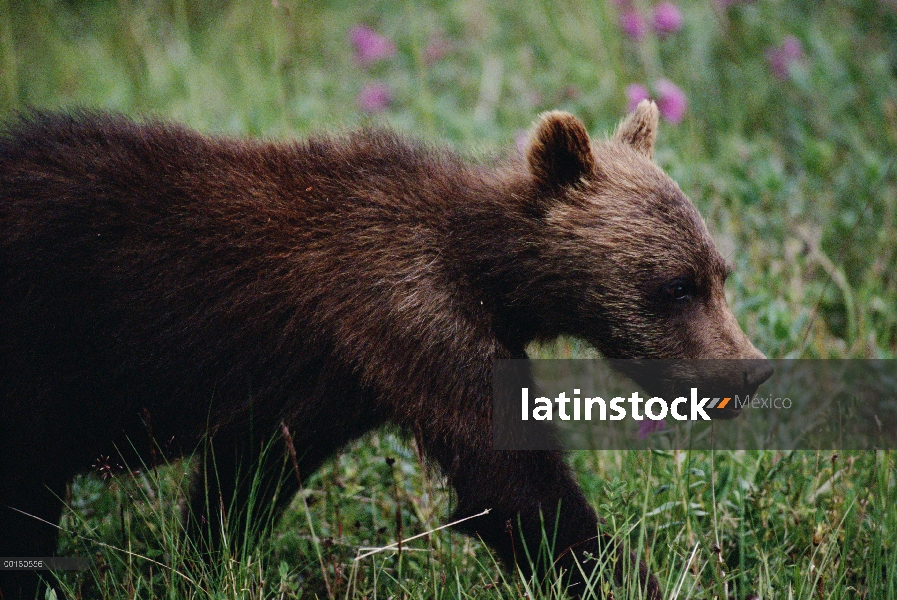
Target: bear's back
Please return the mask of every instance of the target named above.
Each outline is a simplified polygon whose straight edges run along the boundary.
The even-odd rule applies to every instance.
[[[197,395],[216,396],[224,413],[263,388],[271,398],[295,392],[296,373],[315,373],[323,361],[337,360],[351,376],[360,363],[372,371],[436,337],[431,329],[457,336],[458,326],[450,321],[459,302],[459,283],[447,272],[446,237],[452,235],[458,207],[483,198],[487,170],[466,164],[453,154],[420,146],[385,131],[364,131],[340,138],[315,138],[302,142],[260,142],[208,137],[175,125],[134,123],[120,116],[86,115],[37,115],[9,127],[0,142],[0,319],[10,325],[0,336],[0,352],[9,359],[5,377],[57,382],[79,400],[70,412],[56,410],[55,416],[93,415],[85,423],[104,423],[93,414],[115,398],[165,414],[184,410],[184,425],[206,424],[208,404],[185,402]],[[103,425],[116,426],[114,414]]]

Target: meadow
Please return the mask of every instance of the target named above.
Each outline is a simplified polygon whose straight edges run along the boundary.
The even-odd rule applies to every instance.
[[[775,358],[895,358],[897,341],[897,4],[892,0],[782,1],[506,0],[336,2],[285,0],[246,3],[227,0],[0,0],[0,118],[25,109],[94,108],[176,120],[210,133],[286,138],[377,123],[479,157],[516,153],[539,112],[559,108],[578,115],[594,135],[609,135],[633,101],[647,94],[658,101],[663,117],[655,159],[696,203],[726,258],[736,267],[726,290],[739,323],[758,347]],[[563,598],[562,588],[505,574],[480,542],[443,530],[358,561],[359,549],[386,545],[441,526],[450,512],[453,496],[438,473],[426,468],[405,432],[383,429],[349,447],[309,480],[266,542],[242,548],[210,567],[179,547],[179,510],[187,463],[160,468],[126,465],[133,477],[101,469],[72,483],[59,552],[93,557],[89,572],[61,574],[58,595],[74,598]],[[891,451],[573,452],[570,459],[590,500],[614,531],[651,565],[669,598],[897,598],[897,456]],[[593,356],[593,352],[575,339],[530,349],[543,357]],[[614,598],[637,597],[617,587]],[[595,579],[595,594],[610,583]]]

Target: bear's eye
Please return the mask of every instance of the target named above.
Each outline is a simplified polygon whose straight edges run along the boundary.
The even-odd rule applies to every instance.
[[[683,278],[678,278],[664,285],[663,295],[666,299],[678,302],[683,302],[694,298],[694,284],[690,280]]]

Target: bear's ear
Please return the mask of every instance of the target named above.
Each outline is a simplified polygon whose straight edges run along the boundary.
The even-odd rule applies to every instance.
[[[641,101],[633,112],[623,122],[619,127],[614,137],[618,141],[628,144],[648,158],[653,158],[654,149],[658,127],[659,113],[657,106],[653,101],[645,99]]]
[[[590,138],[583,124],[574,116],[565,112],[553,111],[542,114],[531,135],[527,151],[527,159],[530,171],[537,182],[547,187],[556,187],[568,185],[577,182],[583,176],[593,172],[595,168],[595,161]]]

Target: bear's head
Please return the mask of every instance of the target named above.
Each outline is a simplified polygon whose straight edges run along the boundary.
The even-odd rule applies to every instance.
[[[545,113],[534,128],[525,157],[550,242],[543,250],[547,263],[564,265],[563,299],[552,293],[553,300],[562,302],[564,309],[555,311],[555,331],[583,338],[609,358],[632,359],[717,359],[706,366],[728,391],[752,394],[772,373],[771,365],[741,330],[726,301],[724,286],[729,270],[694,205],[674,182],[652,160],[658,124],[658,108],[646,99],[627,117],[610,140],[592,141],[582,123],[570,114],[559,112]]]

